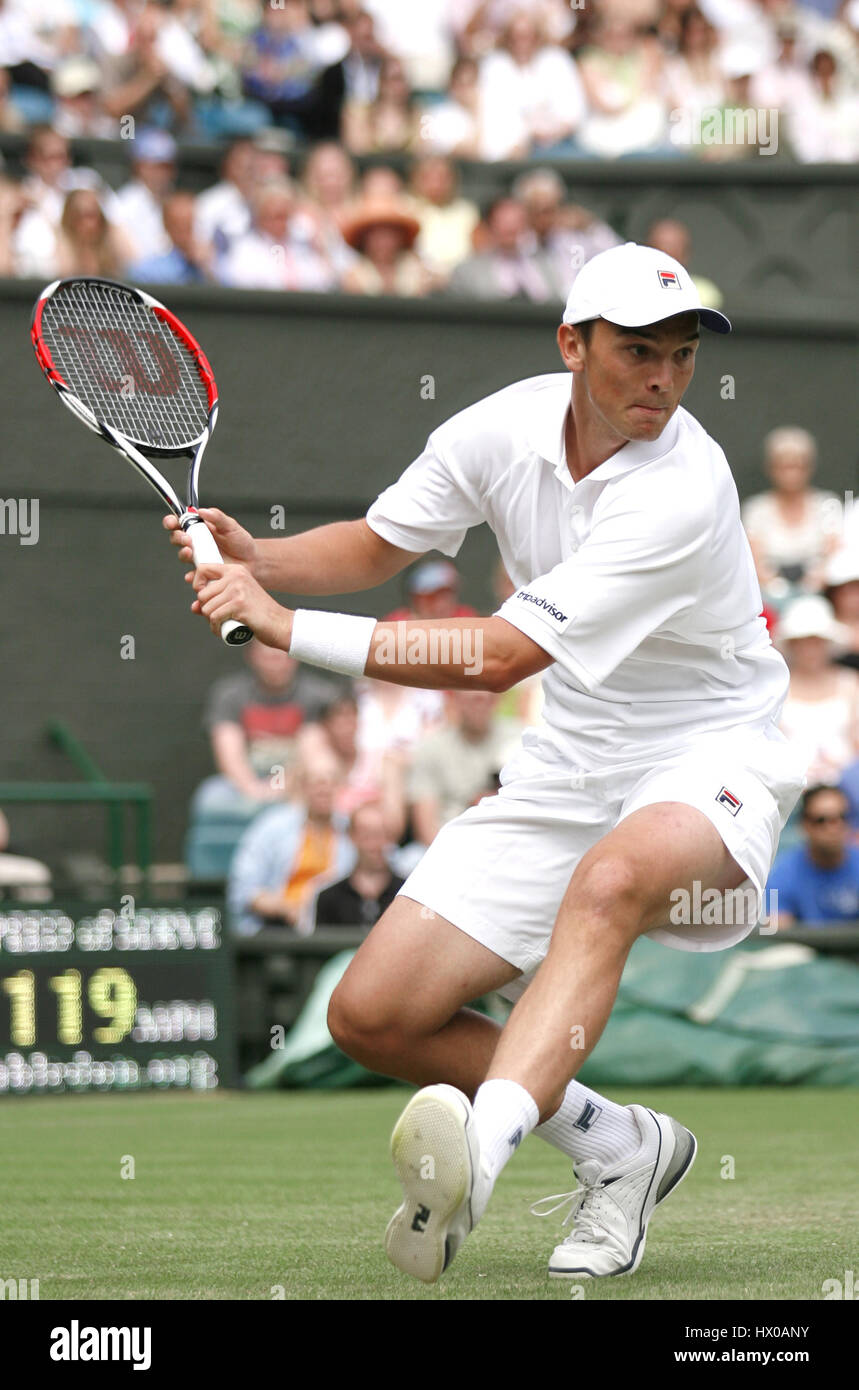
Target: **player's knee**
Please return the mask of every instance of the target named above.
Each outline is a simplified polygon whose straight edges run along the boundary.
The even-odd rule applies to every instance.
[[[335,990],[329,1003],[328,1026],[330,1034],[341,1051],[355,1060],[369,1063],[378,1063],[381,1059],[396,1057],[403,1047],[405,1029],[396,1012],[380,1006],[379,1001],[368,998],[360,988],[343,981]]]
[[[617,855],[600,855],[587,864],[583,863],[570,885],[571,900],[579,910],[583,910],[601,932],[616,926],[625,931],[641,913],[647,895],[639,867],[628,858]]]

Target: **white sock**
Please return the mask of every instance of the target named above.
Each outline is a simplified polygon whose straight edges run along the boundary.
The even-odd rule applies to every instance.
[[[473,1108],[474,1120],[482,1158],[491,1175],[493,1183],[522,1140],[535,1128],[539,1119],[539,1110],[531,1095],[516,1082],[496,1079],[484,1082],[477,1091]]]
[[[557,1113],[534,1130],[537,1135],[576,1161],[595,1158],[606,1167],[633,1155],[641,1147],[642,1135],[629,1108],[618,1105],[573,1079],[567,1087],[563,1101]]]

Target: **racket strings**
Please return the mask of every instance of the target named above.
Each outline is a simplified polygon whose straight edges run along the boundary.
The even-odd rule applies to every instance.
[[[45,304],[41,331],[57,370],[70,389],[96,417],[142,447],[182,450],[197,440],[205,428],[209,411],[207,387],[191,350],[160,317],[121,288],[84,280],[62,288]]]

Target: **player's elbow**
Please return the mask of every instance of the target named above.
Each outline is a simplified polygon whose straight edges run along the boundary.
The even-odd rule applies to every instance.
[[[497,694],[505,693],[532,675],[544,669],[551,663],[553,658],[536,643],[503,619],[496,619],[498,626],[493,630],[481,683],[485,688]]]

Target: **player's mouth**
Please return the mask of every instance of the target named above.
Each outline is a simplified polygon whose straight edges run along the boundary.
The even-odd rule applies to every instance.
[[[668,410],[668,406],[659,406],[657,407],[635,404],[632,408],[641,412],[646,416],[656,418],[664,413]]]

